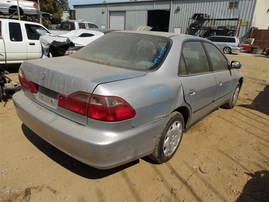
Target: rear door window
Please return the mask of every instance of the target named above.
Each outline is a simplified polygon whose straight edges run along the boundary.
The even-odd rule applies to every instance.
[[[9,28],[10,40],[16,42],[21,42],[23,38],[22,37],[21,27],[19,23],[15,23],[11,22],[9,24]]]
[[[86,24],[84,23],[78,23],[80,29],[86,29]]]
[[[235,38],[226,38],[227,42],[230,43],[235,43]]]
[[[60,30],[75,30],[75,24],[72,22],[62,22],[60,26]]]
[[[209,66],[205,52],[203,47],[201,43],[199,42],[187,42],[183,45],[182,54],[185,62],[184,64],[181,60],[181,65],[186,65],[186,69],[185,71],[183,66],[179,68],[181,73],[188,72],[188,74],[198,74],[208,72],[210,71]]]

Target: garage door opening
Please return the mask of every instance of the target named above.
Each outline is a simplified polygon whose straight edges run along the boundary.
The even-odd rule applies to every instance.
[[[110,12],[110,29],[120,30],[124,30],[125,28],[125,23],[126,13],[124,12],[116,12],[112,11],[114,12]]]
[[[169,28],[170,12],[171,11],[163,10],[151,10],[149,11],[148,12],[148,26],[152,27],[152,31],[159,31],[168,32]]]

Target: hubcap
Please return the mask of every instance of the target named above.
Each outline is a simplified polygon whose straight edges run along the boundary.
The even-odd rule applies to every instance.
[[[224,48],[223,52],[226,54],[230,53],[230,49],[228,48]]]
[[[164,140],[163,148],[163,152],[164,156],[168,157],[172,155],[175,151],[181,139],[182,135],[182,126],[181,122],[177,121],[175,121],[170,127],[168,130]]]
[[[234,93],[232,100],[232,104],[234,107],[236,103],[239,95],[240,88],[238,87],[237,87]]]

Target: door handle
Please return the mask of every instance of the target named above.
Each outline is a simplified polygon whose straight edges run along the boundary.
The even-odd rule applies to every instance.
[[[222,86],[224,84],[220,81],[218,84],[218,86]]]
[[[35,43],[34,42],[30,42],[29,45],[35,45]]]
[[[190,94],[188,95],[192,96],[196,94],[196,92],[194,91],[192,91],[188,93]]]

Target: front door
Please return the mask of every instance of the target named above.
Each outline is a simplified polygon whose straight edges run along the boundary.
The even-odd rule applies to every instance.
[[[49,32],[39,25],[31,24],[26,23],[24,26],[25,31],[27,35],[27,45],[26,43],[27,51],[27,59],[33,59],[40,58],[42,55],[42,49],[41,44],[39,40],[40,39],[40,35],[46,34]]]
[[[214,101],[225,99],[225,96],[229,94],[233,89],[234,84],[231,81],[233,76],[231,71],[229,70],[228,66],[228,62],[224,55],[223,54],[218,48],[213,45],[208,43],[204,43],[205,48],[208,53],[209,58],[214,74],[217,84],[217,89],[216,94],[214,98]]]
[[[8,25],[7,29],[8,31],[8,35],[5,39],[5,44],[7,60],[9,62],[14,62],[12,63],[21,62],[23,59],[24,61],[27,57],[26,41],[23,37],[22,33],[21,24],[19,23],[14,22],[10,22],[6,25]]]

